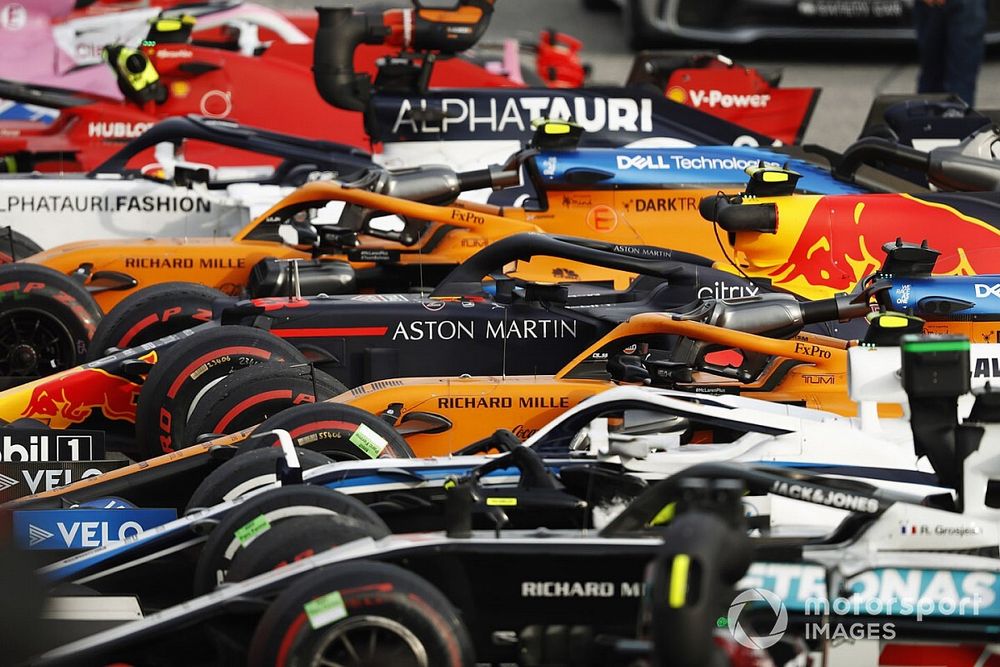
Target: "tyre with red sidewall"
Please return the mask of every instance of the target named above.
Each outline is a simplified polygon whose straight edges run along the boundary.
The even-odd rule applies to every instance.
[[[231,374],[215,385],[199,399],[188,420],[187,432],[189,439],[196,439],[199,435],[208,433],[227,434],[255,426],[288,408],[323,401],[343,393],[347,389],[338,380],[309,366],[291,366],[275,363],[264,363],[239,370]]]
[[[91,339],[102,317],[102,312],[93,298],[81,284],[72,278],[45,266],[27,263],[0,264],[0,376],[4,377],[7,386],[45,376],[85,363]]]
[[[370,458],[413,458],[415,454],[401,434],[390,424],[378,416],[353,406],[335,402],[322,402],[309,405],[301,405],[284,410],[260,424],[255,431],[263,432],[279,429],[287,430],[297,446],[319,452],[334,460],[364,460]],[[237,458],[245,451],[276,446],[278,442],[276,435],[249,439],[240,443]],[[360,432],[364,437],[357,435],[362,426],[366,428]],[[372,445],[382,450],[376,452]]]
[[[227,297],[221,291],[195,283],[177,281],[154,285],[134,292],[117,304],[105,316],[94,333],[88,358],[94,360],[103,357],[109,348],[127,349],[200,325],[212,319],[212,306],[215,300]]]
[[[200,396],[216,382],[233,372],[259,363],[278,362],[293,364],[305,364],[305,358],[291,345],[268,332],[250,327],[236,326],[219,326],[202,330],[167,349],[149,373],[140,393],[136,413],[136,428],[138,451],[145,459],[174,451],[189,444],[186,427],[191,408]]]
[[[267,667],[338,663],[343,638],[359,633],[353,642],[375,650],[377,655],[363,655],[364,664],[387,664],[391,654],[393,666],[467,667],[474,664],[473,647],[467,631],[450,601],[426,580],[393,564],[361,561],[332,565],[303,576],[286,589],[268,608],[258,624],[249,648],[248,663],[251,667]],[[415,660],[411,646],[415,643],[423,654],[424,660]],[[364,641],[373,631],[378,633],[378,641],[372,644]]]
[[[214,590],[225,578],[226,573],[239,551],[251,545],[255,540],[281,522],[297,517],[339,515],[342,520],[367,525],[380,537],[389,534],[389,530],[379,516],[360,501],[323,486],[296,485],[274,489],[249,498],[227,514],[211,532],[200,553],[194,575],[194,595],[198,596]]]
[[[338,515],[324,515],[293,518],[282,522],[262,535],[247,547],[240,550],[232,561],[226,575],[226,582],[242,581],[313,555],[358,539],[367,538],[378,539],[385,536],[384,525],[375,526],[353,518],[345,518]]]

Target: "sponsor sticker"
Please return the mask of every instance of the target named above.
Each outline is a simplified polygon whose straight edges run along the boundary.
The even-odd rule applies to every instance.
[[[597,232],[608,233],[614,231],[617,226],[618,220],[617,212],[612,207],[605,205],[599,205],[590,209],[587,215],[587,225]]]
[[[124,459],[119,460],[75,461],[58,461],[54,462],[28,461],[12,463],[0,463],[0,503],[29,495],[53,490],[83,479],[93,477],[126,466],[129,462]]]
[[[353,249],[348,252],[348,259],[353,262],[393,263],[399,262],[401,255],[400,251],[385,249]]]
[[[512,497],[490,497],[486,499],[486,504],[489,506],[512,507],[517,505],[517,499]]]
[[[264,515],[259,515],[235,531],[234,536],[244,547],[257,537],[270,529],[270,523]]]
[[[360,424],[357,429],[349,438],[350,442],[356,446],[372,459],[378,458],[389,442],[365,424]]]
[[[311,626],[315,630],[331,624],[348,616],[346,605],[339,590],[319,597],[306,603],[303,608]]]
[[[22,4],[16,3],[11,3],[0,8],[0,27],[6,30],[13,31],[18,31],[24,28],[27,23],[28,13],[26,9]]]
[[[993,297],[1000,298],[1000,283],[991,285],[987,284],[980,284],[978,283],[974,285],[976,298],[984,298]]]
[[[143,532],[176,519],[176,509],[147,509],[115,508],[105,509],[21,510],[13,512],[13,532],[15,543],[21,547],[32,550],[84,550],[133,539]]]
[[[7,429],[0,429],[0,463],[96,461],[105,458],[105,434],[101,431],[74,431],[68,434],[57,434],[48,429]]]

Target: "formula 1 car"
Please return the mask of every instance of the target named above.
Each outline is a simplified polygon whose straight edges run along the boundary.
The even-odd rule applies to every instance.
[[[125,237],[227,237],[233,235],[295,187],[312,180],[335,178],[348,181],[374,167],[369,154],[348,146],[279,134],[224,121],[192,116],[172,118],[158,123],[86,175],[0,176],[0,206],[13,248],[4,240],[0,261],[21,260],[43,249],[73,241],[116,240]],[[221,168],[185,160],[184,148],[193,144],[211,144],[259,156],[259,167]],[[275,159],[281,160],[275,168],[265,164]]]
[[[260,5],[238,2],[185,4],[181,10],[166,7],[183,3],[162,2],[141,6],[131,3],[93,3],[81,10],[74,11],[76,3],[64,0],[35,0],[22,5],[21,27],[10,32],[3,46],[0,77],[38,85],[56,86],[69,90],[93,93],[115,99],[122,97],[111,69],[106,66],[102,54],[104,46],[119,44],[136,50],[148,34],[150,22],[159,18],[177,19],[185,15],[196,18],[195,39],[250,56],[263,55],[271,59],[277,54],[295,61],[297,55],[306,65],[316,21],[300,27],[303,17],[293,22],[278,12]]]
[[[338,396],[345,386],[376,380],[339,398],[404,425],[411,445],[423,454],[445,454],[491,433],[493,421],[468,420],[469,408],[497,409],[520,438],[526,437],[573,404],[610,386],[608,380],[647,382],[705,392],[747,392],[758,397],[798,402],[855,414],[846,391],[846,342],[804,334],[793,340],[765,339],[738,331],[728,331],[707,322],[790,338],[808,324],[867,313],[867,298],[852,303],[844,298],[801,305],[790,298],[689,308],[675,314],[654,312],[691,301],[698,284],[687,283],[705,269],[613,257],[600,259],[598,249],[576,249],[572,255],[638,270],[666,271],[669,280],[644,294],[638,285],[627,294],[586,294],[557,303],[553,292],[538,293],[531,284],[510,290],[498,282],[497,297],[455,296],[467,292],[468,266],[442,285],[436,298],[386,297],[251,301],[221,313],[222,322],[270,324],[271,334],[245,327],[208,325],[126,350],[2,394],[3,417],[12,420],[29,416],[57,428],[75,426],[105,429],[110,445],[144,458],[191,444],[198,434],[232,431],[251,426],[289,406]],[[523,378],[467,377],[460,380],[400,380],[392,378],[427,373],[429,366],[441,374],[532,374]],[[224,377],[248,365],[282,360],[300,364],[310,361],[320,370],[253,368],[254,377]],[[296,428],[304,443],[316,439],[310,429],[328,418],[308,413]],[[731,368],[711,354],[721,348],[743,351]],[[336,327],[318,326],[323,312],[336,313]],[[568,253],[562,242],[547,238],[548,252]],[[340,440],[342,456],[358,455],[355,446]],[[880,327],[907,331],[906,322]],[[447,356],[433,353],[443,345],[449,349]],[[502,265],[508,257],[491,257]]]
[[[968,391],[968,365],[962,365],[962,343],[955,340],[904,340],[903,375],[914,415],[925,408],[927,420],[913,422],[914,441],[928,450],[939,477],[955,491],[932,501],[871,486],[777,469],[703,463],[648,488],[596,534],[581,536],[577,530],[504,530],[505,509],[519,506],[480,484],[483,474],[514,462],[512,455],[446,484],[445,532],[387,536],[387,527],[342,498],[322,512],[324,518],[280,520],[272,528],[261,500],[255,524],[233,525],[218,541],[232,544],[234,580],[216,590],[135,622],[100,632],[43,655],[37,664],[61,664],[70,660],[141,659],[145,651],[179,651],[183,645],[175,632],[169,645],[163,641],[171,630],[190,628],[184,640],[210,645],[194,628],[209,629],[220,649],[249,655],[253,665],[336,656],[347,649],[318,637],[361,638],[349,633],[378,618],[394,622],[385,646],[404,629],[414,652],[454,658],[444,664],[466,665],[476,660],[505,661],[527,652],[550,664],[578,664],[568,650],[598,649],[589,639],[601,633],[628,635],[642,593],[643,567],[663,547],[676,562],[659,588],[706,591],[676,561],[691,560],[717,573],[708,558],[732,551],[725,539],[708,545],[691,539],[665,543],[661,527],[692,507],[712,507],[728,518],[711,531],[726,534],[722,526],[739,526],[740,500],[746,491],[810,505],[813,512],[836,510],[848,514],[835,531],[775,536],[766,530],[756,539],[755,563],[743,585],[772,589],[778,583],[796,632],[811,620],[807,600],[826,600],[828,607],[846,591],[862,605],[837,608],[833,626],[872,619],[892,620],[896,631],[883,642],[926,639],[926,625],[916,622],[917,606],[941,628],[961,633],[964,643],[990,643],[998,589],[996,556],[987,555],[999,541],[995,510],[987,505],[984,491],[997,470],[991,407],[997,394],[982,393],[966,428],[954,428],[956,397]],[[553,478],[533,468],[529,478],[549,482],[532,488],[542,498],[567,493]],[[677,592],[672,607],[702,611],[692,630],[715,622],[694,600]],[[471,530],[472,509],[478,504],[494,517],[496,528],[487,532]],[[307,507],[304,490],[283,488],[276,492],[271,507],[287,507],[297,492],[303,515]],[[489,580],[472,576],[471,564],[498,566]],[[567,637],[543,650],[533,637]],[[889,606],[868,606],[886,598],[888,586],[899,593]],[[434,601],[400,611],[409,591],[409,599]],[[973,448],[955,448],[939,436],[952,443],[965,436]],[[113,545],[102,552],[110,556],[128,545]],[[238,600],[263,601],[261,606],[233,604]],[[531,491],[524,487],[513,499],[528,498]],[[568,467],[559,470],[560,478],[572,479]],[[927,382],[931,376],[946,378],[944,384]],[[385,594],[371,596],[367,583]]]
[[[768,157],[756,149],[735,149],[736,155],[681,150],[620,152],[595,149],[588,156],[529,148],[508,161],[504,168],[458,175],[448,169],[428,168],[396,174],[374,172],[347,187],[331,183],[311,183],[258,218],[228,242],[218,238],[72,245],[36,255],[29,262],[84,279],[94,293],[91,299],[75,282],[29,265],[2,270],[10,287],[44,284],[56,294],[73,294],[72,303],[55,304],[66,329],[75,333],[68,346],[57,329],[48,350],[33,349],[30,370],[68,368],[86,348],[102,311],[134,290],[180,277],[178,272],[196,273],[199,281],[229,293],[263,297],[288,294],[286,273],[274,259],[316,260],[298,269],[307,293],[352,293],[362,289],[396,293],[436,284],[446,272],[477,250],[520,231],[585,233],[604,241],[664,246],[684,237],[683,249],[729,263],[732,256],[727,247],[695,211],[695,196],[663,196],[663,189],[646,190],[648,180],[640,176],[617,177],[615,170],[639,173],[649,166],[672,166],[667,172],[681,183],[708,185],[730,179],[751,162]],[[457,204],[447,208],[422,205],[379,194],[385,193],[447,203],[463,190],[515,184],[522,162],[538,200],[522,208]],[[856,187],[831,181],[825,173],[805,162],[793,164],[802,173],[781,172],[769,167],[755,169],[746,190],[756,196],[802,189],[856,191]],[[521,278],[563,281],[613,281],[620,287],[627,285],[630,275],[566,262],[535,261],[511,274]],[[755,294],[772,282],[782,288],[792,287],[809,296],[814,288],[757,271],[742,269],[752,283],[721,281],[711,291],[721,297]],[[349,204],[336,220],[310,219],[310,211],[334,200]],[[203,288],[194,301],[172,306],[188,310],[184,316],[204,319],[206,292]],[[765,217],[735,224],[772,226],[770,208],[756,208]],[[562,136],[557,129],[572,130],[567,124],[548,123],[539,132]],[[397,216],[396,227],[379,227],[379,215]],[[21,309],[23,302],[9,300],[0,309],[8,314]],[[932,243],[945,232],[935,227],[923,233]],[[778,234],[783,240],[798,231],[786,223]],[[296,237],[294,246],[282,241],[285,230]],[[663,224],[663,213],[677,213],[670,226]],[[619,188],[625,182],[644,188],[644,192]],[[949,247],[958,236],[951,230],[945,247]],[[980,251],[988,254],[990,243],[980,242]],[[741,215],[739,208],[718,215]],[[47,298],[43,291],[35,289],[35,298]],[[59,353],[56,347],[79,352]],[[703,266],[707,260],[688,258]],[[953,195],[936,194],[941,201]],[[981,264],[979,272],[992,270]]]
[[[281,59],[263,59],[189,43],[184,36],[192,27],[184,21],[165,19],[153,25],[155,47],[143,47],[135,53],[119,49],[112,60],[128,100],[122,103],[69,91],[7,83],[0,84],[0,98],[59,109],[59,120],[51,125],[15,124],[4,128],[0,155],[11,156],[19,169],[54,168],[88,170],[107,157],[120,140],[135,137],[163,116],[193,113],[360,146],[391,149],[396,143],[362,125],[357,99],[338,96],[337,110],[322,106],[305,66]],[[442,155],[388,152],[385,164],[394,168],[434,162],[457,165],[461,171],[474,159],[480,164],[500,160],[530,137],[530,121],[583,103],[600,107],[605,140],[617,146],[633,139],[628,129],[634,126],[648,136],[699,144],[772,143],[770,138],[668,100],[624,89],[518,89],[507,102],[517,114],[504,121],[520,128],[511,141],[500,142],[494,159],[485,159],[456,144]],[[424,64],[417,66],[412,58],[392,59],[379,68],[378,90],[423,93],[435,82],[430,76],[439,57],[447,68],[478,67],[465,61],[445,58],[471,46],[482,36],[492,11],[492,2],[477,0],[454,11],[392,10],[379,15],[371,30],[379,39],[344,34],[348,70],[354,80],[354,47],[364,40],[418,53]],[[325,91],[343,64],[335,58],[331,65],[323,54],[318,69]],[[193,154],[191,159],[216,164],[239,164],[239,155],[231,153]],[[330,27],[318,30],[316,45],[325,52],[330,46]],[[294,99],[296,103],[274,116],[269,100]],[[145,67],[137,74],[122,69],[128,57]],[[264,79],[268,86],[239,87],[232,82]],[[467,86],[482,82],[475,75],[461,76],[456,80]],[[472,95],[489,96],[491,88],[472,89]],[[504,76],[487,74],[503,85],[512,85]],[[551,103],[543,105],[531,101],[540,95]],[[409,20],[416,27],[408,33],[402,29]],[[351,17],[351,9],[343,8],[340,16]],[[464,21],[474,15],[474,30]],[[422,121],[416,129],[431,127]]]
[[[883,487],[925,496],[944,492],[926,461],[917,461],[907,423],[896,431],[862,431],[854,421],[823,412],[739,397],[704,397],[688,393],[621,386],[593,397],[557,418],[523,445],[504,430],[449,457],[334,462],[307,450],[296,450],[303,483],[338,490],[374,508],[394,533],[442,529],[442,517],[438,507],[447,479],[474,474],[489,495],[518,499],[506,505],[510,528],[598,527],[647,485],[698,463],[737,461],[750,464],[793,466],[800,470],[876,483]],[[51,584],[82,579],[122,589],[118,573],[129,569],[130,588],[145,595],[163,583],[142,573],[142,564],[157,560],[160,569],[207,524],[262,510],[254,494],[276,486],[275,462],[287,459],[291,439],[279,430],[287,448],[242,449],[220,465],[221,457],[202,457],[200,470],[173,465],[116,479],[96,478],[83,485],[12,503],[15,543],[52,561],[80,548],[80,541],[60,537],[37,520],[31,524],[53,533],[55,539],[37,540],[27,533],[24,521],[55,516],[39,514],[35,510],[58,509],[58,497],[72,497],[90,509],[99,506],[102,496],[114,496],[120,505],[169,508],[186,516],[161,529],[118,545],[112,536],[96,550],[46,567],[46,578]],[[804,517],[793,509],[776,506],[758,521],[773,528],[827,525],[833,529],[843,516]],[[207,582],[199,565],[195,594],[213,589],[219,554],[214,538],[196,560],[207,563],[213,575]],[[568,482],[578,469],[593,485],[589,492],[575,483],[562,493],[545,481],[545,467],[560,473]],[[173,585],[157,599],[186,594],[188,587]],[[473,454],[475,450],[497,449],[510,455],[497,462],[497,455]],[[474,522],[487,528],[491,519],[477,510]],[[60,513],[66,526],[73,523],[73,509]],[[112,508],[102,518],[126,517]],[[586,515],[577,514],[583,499],[587,505]],[[754,500],[757,510],[766,510],[765,503]],[[276,432],[262,427],[262,438]],[[693,433],[698,442],[683,443]],[[567,503],[567,493],[578,498]],[[190,553],[180,557],[191,563]]]
[[[458,175],[450,169],[432,167],[395,173],[375,169],[350,184],[310,183],[263,214],[229,240],[217,237],[71,244],[32,256],[27,264],[5,268],[6,287],[16,290],[33,285],[34,299],[56,298],[52,318],[66,318],[46,341],[47,350],[36,349],[34,369],[68,367],[85,352],[101,312],[126,297],[132,290],[187,276],[230,294],[268,297],[287,292],[289,281],[279,260],[304,260],[297,269],[303,294],[355,293],[358,289],[401,292],[436,284],[452,268],[493,241],[524,231],[588,233],[603,240],[662,245],[690,223],[694,230],[709,231],[696,213],[695,196],[668,196],[663,186],[625,195],[613,173],[604,171],[613,155],[595,156],[587,168],[579,160],[560,171],[558,154],[539,154],[531,147],[501,167]],[[733,178],[744,165],[766,154],[750,153],[720,157],[681,150],[630,156],[642,164],[648,159],[680,161],[674,173],[680,183],[710,183]],[[419,204],[396,197],[447,203],[464,190],[513,185],[519,181],[520,164],[528,159],[528,175],[539,200],[528,208],[466,205],[445,207]],[[625,287],[631,278],[628,274],[566,262],[523,266],[517,275],[563,281],[609,280]],[[825,173],[802,162],[804,187],[852,191],[852,187],[831,181]],[[202,319],[206,300],[220,294],[202,287],[173,314]],[[720,255],[715,237],[705,233],[691,239],[691,247]],[[586,171],[605,181],[582,192],[572,185]],[[337,216],[313,211],[332,203],[348,204]],[[15,299],[0,305],[3,312],[23,311],[24,301]],[[662,212],[673,210],[679,216],[674,227],[662,225]],[[711,287],[716,293],[732,293],[733,280]],[[52,366],[49,361],[62,354],[56,348],[75,350]],[[545,124],[546,132],[560,124]],[[13,201],[23,207],[25,198]]]
[[[708,5],[689,0],[667,0],[663,2],[648,0],[582,0],[583,8],[592,9],[621,8],[628,44],[635,49],[658,47],[673,43],[745,44],[763,40],[843,42],[847,41],[912,42],[915,38],[911,12],[913,3],[906,0],[817,0],[813,2],[795,2],[791,0],[741,0],[736,3],[714,2]],[[1000,33],[997,29],[995,7],[990,6],[990,22],[985,38],[988,44],[1000,42]]]
[[[417,378],[424,365],[402,361],[382,369],[384,378],[337,397],[337,388],[326,389],[301,372],[286,373],[273,366],[236,372],[199,394],[196,406],[162,400],[162,391],[150,386],[139,394],[140,433],[159,432],[161,442],[178,442],[207,433],[233,433],[252,426],[304,400],[332,400],[386,416],[406,429],[407,444],[419,455],[442,455],[489,436],[499,422],[521,439],[528,438],[565,409],[617,383],[641,383],[708,394],[738,393],[779,402],[802,404],[876,422],[879,416],[898,416],[899,398],[884,401],[861,393],[849,383],[846,359],[857,350],[856,344],[802,332],[803,326],[826,318],[843,320],[867,312],[867,298],[801,304],[775,294],[740,302],[689,305],[672,313],[635,313],[552,374],[510,375],[507,367],[489,376],[468,375],[468,367],[461,378]],[[891,346],[900,335],[922,329],[969,332],[967,319],[984,318],[974,326],[991,327],[991,315],[941,316],[929,324],[890,312],[870,318],[865,343]],[[319,405],[298,407],[291,427],[300,446],[333,447],[329,438],[316,440],[336,407]],[[998,373],[991,365],[997,353],[992,345],[976,346],[975,382],[987,382]],[[893,295],[912,284],[913,277],[899,275],[875,288],[876,299],[892,307]],[[938,293],[929,281],[922,281],[925,306],[962,290],[962,284],[941,284]],[[161,369],[184,366],[169,353],[160,359]],[[269,377],[268,387],[282,394],[264,395],[257,382]],[[167,371],[156,380],[164,385],[174,381],[176,371]],[[351,385],[336,366],[329,368],[320,360],[318,364]],[[356,449],[342,442],[337,456],[347,456]],[[494,415],[489,421],[468,418],[474,412]],[[310,343],[313,353],[327,344],[317,338]],[[210,348],[191,341],[189,346],[207,354]],[[867,363],[877,375],[876,356],[867,356]],[[591,306],[590,315],[601,315],[607,307]],[[442,340],[435,347],[452,350],[450,342]],[[456,307],[451,316],[466,320]],[[763,338],[746,332],[785,339]],[[274,325],[280,337],[283,324]]]
[[[941,253],[934,267],[935,275],[972,275],[992,272],[991,266],[997,255],[999,195],[995,192],[954,194],[938,193],[816,196],[804,195],[753,198],[736,195],[716,195],[701,200],[700,207],[703,217],[728,233],[734,249],[732,270],[742,275],[769,281],[772,285],[809,298],[819,298],[853,290],[878,264],[878,253],[882,243],[903,233],[911,237],[924,238]]]

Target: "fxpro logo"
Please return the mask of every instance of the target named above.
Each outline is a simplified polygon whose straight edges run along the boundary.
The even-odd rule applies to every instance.
[[[113,139],[131,139],[139,136],[154,125],[148,122],[139,122],[135,123],[125,122],[104,122],[96,121],[88,123],[88,137],[92,138]]]
[[[1000,298],[1000,283],[991,285],[983,284],[974,284],[976,298],[986,298],[992,296]]]
[[[664,160],[663,155],[637,155],[635,156],[625,155],[616,156],[618,170],[625,170],[631,169],[642,170],[669,170],[670,166]]]
[[[693,106],[699,109],[703,104],[710,108],[761,109],[767,108],[772,96],[768,94],[728,94],[716,89],[709,90],[688,90],[687,94]]]

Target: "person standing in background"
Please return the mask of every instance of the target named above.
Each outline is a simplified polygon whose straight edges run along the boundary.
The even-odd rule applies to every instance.
[[[984,54],[984,38],[987,21],[987,0],[915,0],[913,11],[919,51],[920,71],[918,77],[918,93],[939,93],[944,92],[956,94],[971,106],[975,103],[976,82]]]

